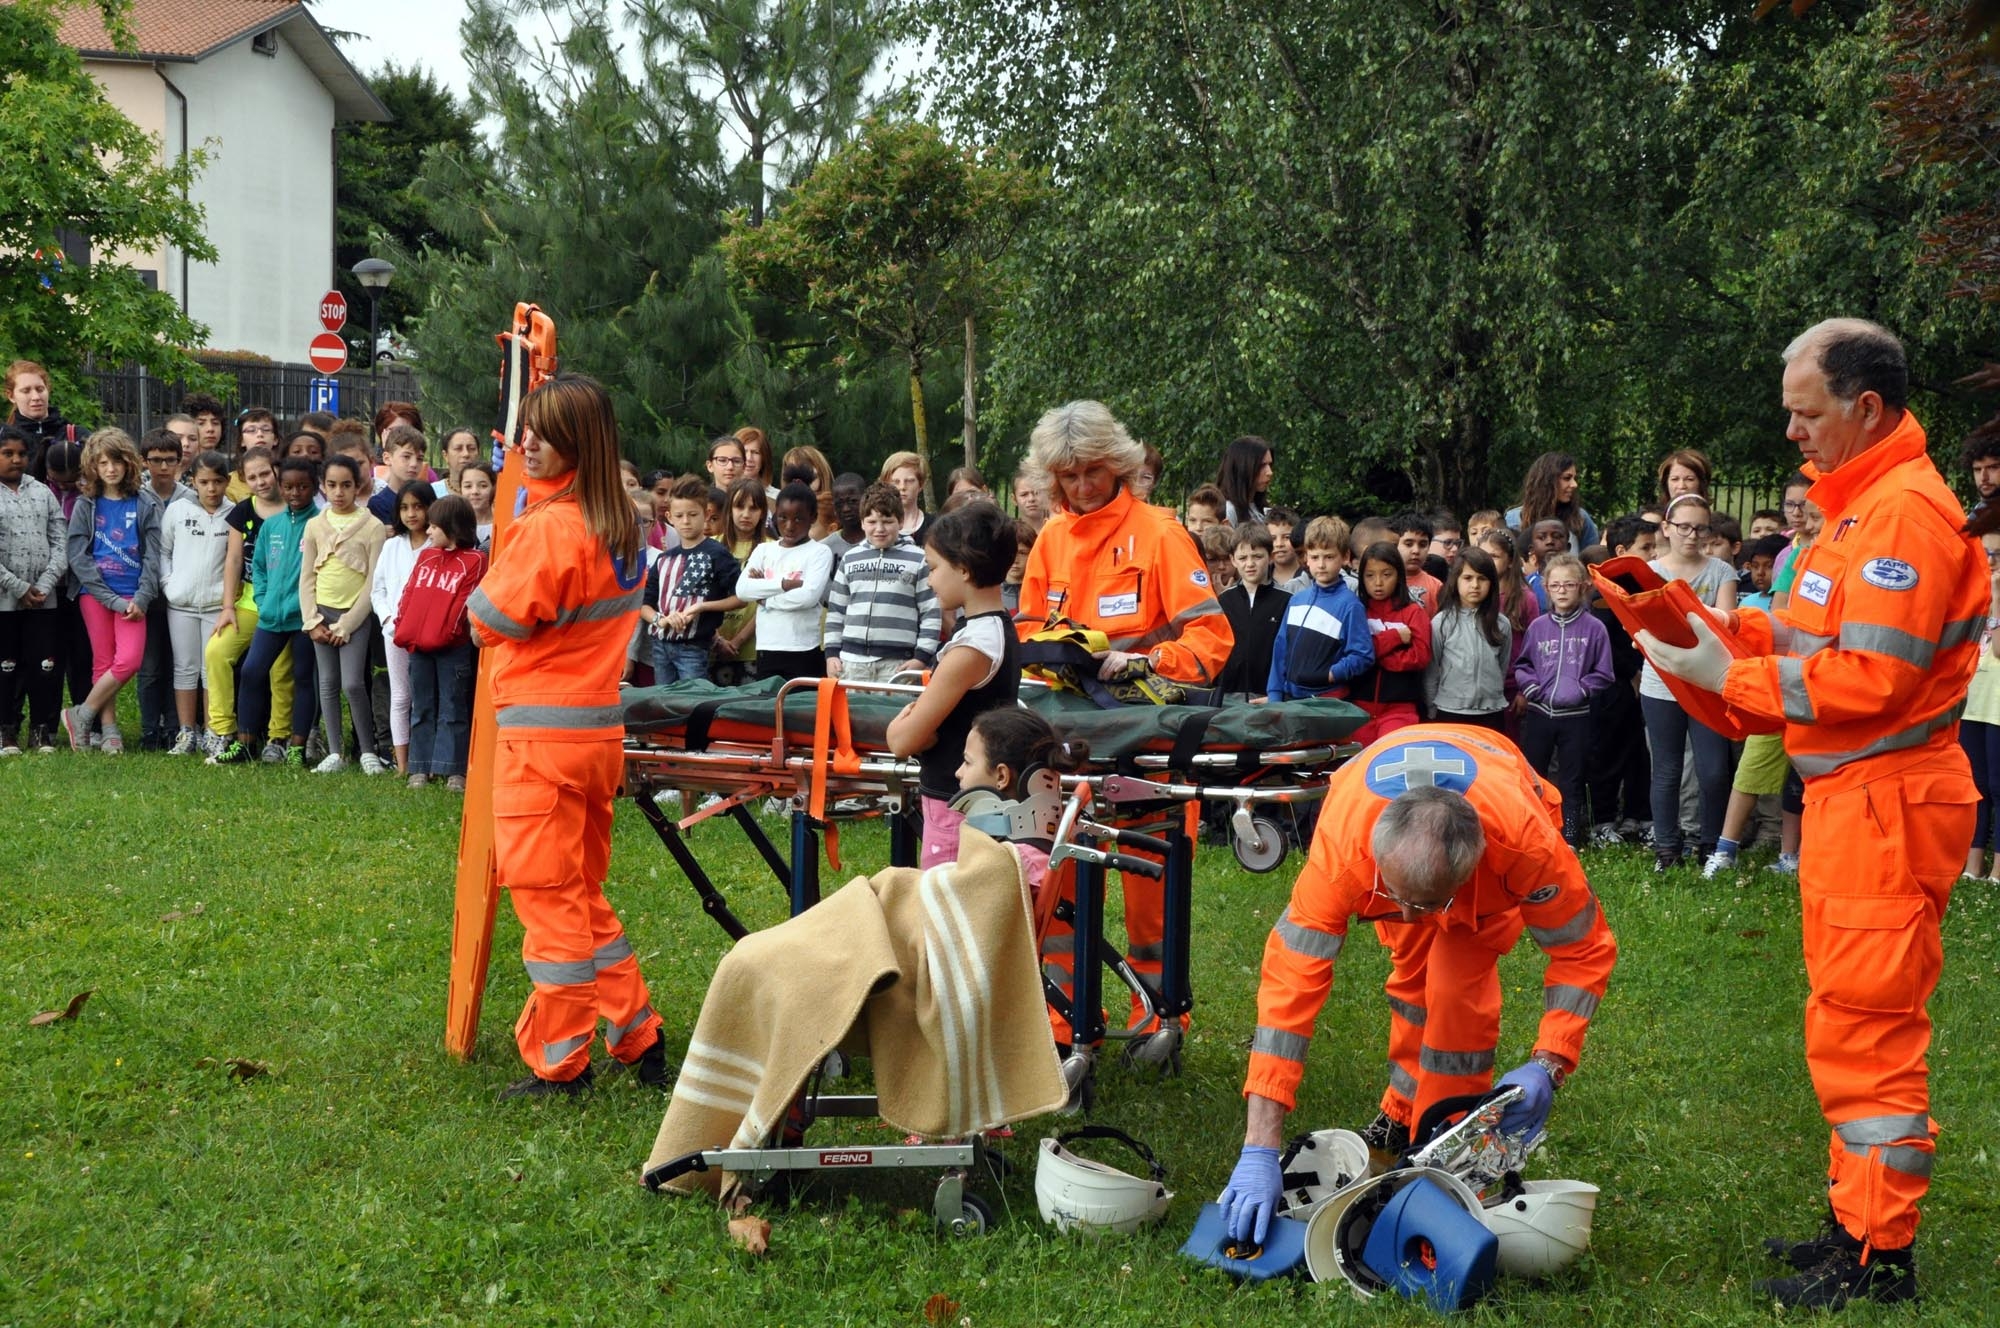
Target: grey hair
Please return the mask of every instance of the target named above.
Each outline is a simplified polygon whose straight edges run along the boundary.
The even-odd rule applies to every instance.
[[[1427,897],[1441,896],[1459,888],[1471,875],[1485,851],[1486,841],[1479,815],[1464,796],[1452,790],[1426,785],[1408,790],[1391,801],[1377,819],[1369,845],[1377,864],[1393,858],[1412,892]]]
[[[1863,392],[1875,391],[1890,410],[1901,411],[1908,403],[1908,365],[1903,343],[1887,329],[1869,320],[1842,317],[1823,320],[1792,339],[1780,356],[1787,365],[1808,351],[1815,352],[1815,361],[1825,377],[1828,393],[1848,411]]]
[[[1041,417],[1031,435],[1028,464],[1044,473],[1084,466],[1101,460],[1111,463],[1120,480],[1128,483],[1138,474],[1144,463],[1144,449],[1102,403],[1092,400],[1075,400],[1050,410]]]

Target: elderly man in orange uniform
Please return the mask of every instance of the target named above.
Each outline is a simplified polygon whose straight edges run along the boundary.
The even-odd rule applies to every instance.
[[[1024,573],[1016,622],[1024,639],[1061,620],[1105,632],[1110,648],[1101,656],[1100,677],[1113,681],[1142,658],[1162,677],[1194,687],[1214,686],[1233,646],[1233,631],[1209,582],[1205,557],[1170,513],[1135,500],[1130,489],[1144,462],[1144,449],[1100,402],[1073,401],[1045,413],[1030,436],[1031,468],[1050,477],[1055,513],[1042,528]],[[1157,884],[1125,878],[1124,895],[1129,963],[1157,987],[1164,960],[1164,900]],[[1045,962],[1066,975],[1070,970],[1072,938],[1060,924],[1048,936]],[[1144,1008],[1134,999],[1135,1021]]]
[[[1856,319],[1832,319],[1810,328],[1784,351],[1783,403],[1825,519],[1822,534],[1801,558],[1789,607],[1775,616],[1745,612],[1736,633],[1755,658],[1739,660],[1696,619],[1696,646],[1675,649],[1642,632],[1638,642],[1660,670],[1719,696],[1730,709],[1765,723],[1783,721],[1786,749],[1806,786],[1800,877],[1809,996],[1805,1014],[1806,1059],[1830,1133],[1829,1217],[1821,1234],[1806,1241],[1767,1240],[1769,1251],[1798,1271],[1758,1285],[1786,1305],[1836,1309],[1851,1300],[1905,1301],[1918,1294],[1912,1248],[1934,1155],[1926,1056],[1931,1030],[1926,1004],[1942,971],[1940,924],[1971,838],[1977,794],[1956,734],[1987,614],[1989,586],[1980,547],[1962,533],[1963,511],[1928,458],[1924,431],[1906,407],[1908,373],[1902,345],[1888,330]]]
[[[1502,1129],[1531,1136],[1542,1128],[1556,1090],[1578,1063],[1587,1029],[1616,963],[1616,943],[1575,855],[1562,838],[1561,801],[1514,746],[1496,732],[1463,725],[1427,724],[1404,728],[1375,742],[1333,774],[1304,871],[1266,943],[1245,1094],[1249,1118],[1241,1157],[1221,1200],[1225,1224],[1236,1240],[1262,1245],[1283,1184],[1279,1159],[1286,1114],[1294,1108],[1310,1040],[1352,920],[1369,921],[1391,953],[1389,1075],[1379,1118],[1363,1133],[1376,1153],[1402,1153],[1425,1110],[1445,1098],[1485,1092],[1493,1084],[1502,1000],[1497,964],[1525,929],[1548,958],[1543,987],[1544,1010],[1530,1058],[1501,1081],[1526,1093],[1502,1120]]]

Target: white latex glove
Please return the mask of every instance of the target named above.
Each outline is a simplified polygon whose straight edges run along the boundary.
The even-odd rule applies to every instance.
[[[1661,673],[1673,676],[1703,690],[1720,693],[1734,656],[1699,614],[1689,613],[1686,618],[1695,637],[1695,644],[1689,648],[1666,644],[1649,632],[1642,630],[1634,638],[1634,642]]]

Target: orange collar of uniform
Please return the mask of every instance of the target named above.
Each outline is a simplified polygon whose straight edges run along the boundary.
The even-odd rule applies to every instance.
[[[1870,488],[1894,467],[1924,457],[1927,453],[1927,436],[1913,413],[1906,409],[1897,427],[1880,441],[1830,473],[1808,464],[1804,472],[1815,481],[1808,494],[1829,519],[1846,511],[1856,497]]]
[[[566,471],[561,475],[554,478],[524,477],[524,485],[529,503],[538,503],[548,500],[570,485],[574,477],[573,472]]]
[[[1071,531],[1081,539],[1106,538],[1122,529],[1136,503],[1122,481],[1117,492],[1104,506],[1088,514],[1071,514]]]

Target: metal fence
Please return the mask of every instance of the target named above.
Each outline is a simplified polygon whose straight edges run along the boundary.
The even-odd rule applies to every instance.
[[[255,363],[198,357],[203,365],[225,379],[220,395],[229,419],[245,408],[259,406],[272,410],[284,427],[311,410],[328,410],[337,415],[371,419],[379,403],[397,400],[419,402],[423,398],[415,369],[400,363],[383,364],[373,373],[366,367],[345,370],[336,376],[332,401],[318,385],[323,376],[308,365]],[[182,381],[156,378],[137,365],[114,370],[86,369],[84,374],[94,382],[102,411],[102,423],[123,428],[136,439],[177,411],[188,389]]]

